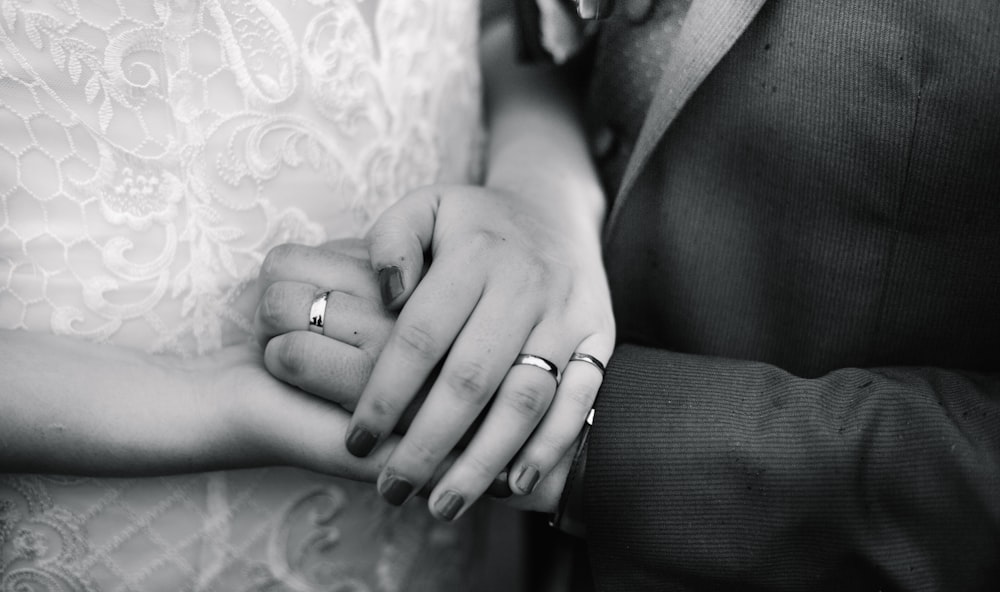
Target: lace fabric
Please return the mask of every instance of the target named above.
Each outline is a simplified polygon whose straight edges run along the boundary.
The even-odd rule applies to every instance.
[[[331,238],[361,235],[376,215],[408,190],[432,182],[468,182],[478,178],[481,155],[479,78],[476,47],[477,3],[442,0],[93,0],[0,0],[0,327],[53,333],[172,354],[196,355],[249,339],[253,307],[251,285],[266,251],[283,241],[316,244]],[[420,505],[392,510],[361,485],[285,468],[132,480],[23,476],[0,476],[0,590],[364,590],[459,589],[471,528],[435,525]]]

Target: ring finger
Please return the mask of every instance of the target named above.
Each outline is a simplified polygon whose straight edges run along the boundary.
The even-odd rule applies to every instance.
[[[530,479],[531,475],[547,476],[576,442],[581,429],[592,409],[604,376],[604,360],[609,359],[613,346],[613,336],[605,334],[595,334],[582,341],[565,367],[563,377],[552,403],[538,427],[518,454],[510,469],[510,485],[514,492],[523,495],[530,494],[540,479]]]
[[[514,315],[498,315],[491,311],[504,310],[496,304],[510,298],[507,294],[486,293],[456,340],[443,367],[415,418],[390,459],[379,481],[379,491],[390,503],[401,504],[427,481],[446,456],[450,453],[492,398],[523,343],[523,336],[529,333],[535,322],[535,315],[525,308]]]
[[[461,276],[443,263],[438,267],[430,268],[427,277],[416,289],[401,312],[379,357],[351,420],[352,426],[347,438],[347,450],[359,457],[370,453],[384,436],[392,432],[406,409],[422,389],[428,377],[448,351],[455,339],[470,322],[470,310],[477,309],[482,291],[474,282],[453,283],[440,279]]]
[[[293,281],[278,281],[268,286],[262,296],[255,318],[255,331],[262,346],[276,336],[289,332],[311,330],[349,345],[367,350],[371,345],[384,343],[392,327],[392,317],[378,302],[335,290],[323,291],[310,284]],[[317,325],[312,324],[313,316],[317,317]]]
[[[558,385],[557,379],[558,369],[565,365],[571,350],[557,343],[562,341],[540,336],[561,335],[540,324],[531,334],[521,350],[530,356],[521,355],[507,373],[482,424],[477,430],[471,441],[436,487],[429,500],[429,507],[436,516],[446,520],[453,520],[488,488],[495,477],[504,470],[531,435],[551,404]],[[511,477],[531,483],[532,488],[542,475],[535,467],[534,471]]]

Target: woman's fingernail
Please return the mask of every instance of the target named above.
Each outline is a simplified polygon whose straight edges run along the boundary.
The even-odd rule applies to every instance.
[[[377,435],[362,426],[356,426],[349,434],[346,443],[347,450],[353,455],[360,458],[365,457],[372,451],[377,443],[378,439]]]
[[[409,481],[402,477],[394,475],[386,478],[379,487],[379,493],[387,502],[395,506],[401,506],[410,496],[413,490],[413,486]]]
[[[530,494],[538,483],[540,475],[539,470],[535,467],[531,465],[526,465],[521,470],[515,482],[518,488],[525,494]]]
[[[379,272],[379,279],[381,295],[384,304],[388,305],[396,299],[404,290],[401,271],[398,267],[390,266],[381,269]]]
[[[435,509],[443,519],[450,522],[455,518],[464,505],[465,501],[461,495],[453,491],[449,490],[439,498],[435,505]]]
[[[496,498],[505,498],[510,497],[513,493],[508,484],[508,471],[503,471],[496,477],[488,488],[485,493],[490,496]]]

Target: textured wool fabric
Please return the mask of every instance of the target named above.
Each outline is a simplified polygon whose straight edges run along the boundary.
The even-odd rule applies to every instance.
[[[997,482],[1000,410],[997,380],[980,374],[922,368],[842,369],[816,379],[798,378],[768,364],[674,353],[635,346],[621,346],[612,360],[591,438],[586,487],[588,540],[600,590],[724,589],[745,590],[995,590],[999,580],[997,527],[1000,486]]]
[[[650,101],[652,116],[625,144],[635,182],[617,198],[605,255],[622,343],[610,362],[592,433],[584,494],[590,556],[599,590],[1000,590],[1000,103],[1000,5],[994,0],[917,1],[769,0],[742,31],[751,2],[728,0],[710,22],[692,18],[709,0],[695,0],[685,27],[706,27],[682,32],[662,68],[678,77],[666,80],[651,101],[604,87],[592,90],[588,115],[596,129],[602,120],[636,130],[635,100]],[[629,59],[629,47],[604,43],[594,61],[597,69]],[[623,174],[620,164],[603,168],[608,194],[615,195]],[[722,46],[725,57],[707,73],[698,67]],[[677,110],[661,103],[679,95]]]

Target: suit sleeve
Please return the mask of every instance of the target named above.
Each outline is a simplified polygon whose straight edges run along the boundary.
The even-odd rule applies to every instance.
[[[802,379],[765,364],[689,355],[625,344],[615,352],[599,397],[586,466],[584,495],[588,548],[599,590],[997,590],[1000,581],[1000,376],[929,368],[842,369],[817,379]]]

